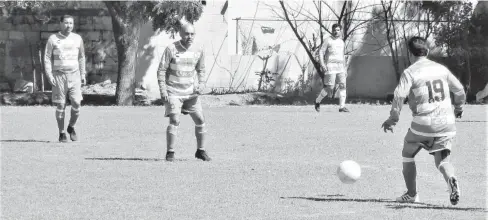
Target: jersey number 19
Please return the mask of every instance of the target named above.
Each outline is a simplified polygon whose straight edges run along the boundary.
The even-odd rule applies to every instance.
[[[446,98],[445,97],[444,85],[442,81],[443,80],[436,79],[438,80],[428,81],[426,82],[427,88],[428,86],[429,98],[429,103],[437,102],[442,101]]]

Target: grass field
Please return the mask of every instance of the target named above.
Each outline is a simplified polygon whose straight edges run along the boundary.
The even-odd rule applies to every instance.
[[[168,123],[162,107],[83,107],[77,128],[81,141],[63,144],[57,143],[57,131],[53,107],[1,107],[1,191],[2,219],[264,219],[375,219],[441,219],[487,219],[487,106],[466,106],[464,118],[458,120],[458,136],[453,152],[453,161],[461,186],[461,199],[457,206],[450,205],[446,185],[434,165],[433,157],[422,151],[417,156],[419,204],[402,204],[393,202],[394,198],[402,194],[405,188],[401,171],[402,164],[401,151],[404,136],[411,120],[410,111],[405,104],[401,121],[393,134],[386,134],[379,128],[388,115],[390,106],[362,105],[350,105],[351,114],[337,113],[337,106],[324,105],[320,114],[310,106],[263,106],[215,107],[205,108],[208,129],[207,150],[214,161],[204,162],[193,158],[196,147],[192,121],[188,116],[182,118],[176,150],[177,162],[164,162],[165,148],[165,130]],[[346,159],[356,160],[362,167],[362,178],[353,185],[342,184],[335,175],[337,164]]]

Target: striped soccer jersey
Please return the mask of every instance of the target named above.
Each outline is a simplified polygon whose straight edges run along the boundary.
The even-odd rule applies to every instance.
[[[75,33],[71,33],[67,36],[65,36],[60,33],[57,33],[50,36],[47,42],[45,50],[45,57],[44,61],[46,74],[50,77],[52,77],[53,71],[60,71],[67,74],[79,72],[83,77],[86,73],[85,64],[85,57],[83,41],[80,35]]]
[[[328,71],[325,73],[327,74],[345,73],[345,55],[344,53],[345,47],[344,41],[340,38],[336,38],[328,37],[320,49],[320,56],[323,56],[324,61]]]
[[[186,49],[179,40],[169,45],[165,50],[160,63],[157,73],[158,82],[162,94],[166,92],[169,96],[180,97],[185,97],[194,94],[194,79],[197,75],[199,83],[203,83],[205,79],[205,61],[203,48],[193,45]]]
[[[465,103],[466,96],[461,83],[447,68],[442,65],[423,57],[406,69],[402,74],[398,85],[395,90],[393,103],[389,119],[396,123],[399,119],[400,114],[404,98],[408,96],[408,100],[409,106],[413,114],[413,118],[410,129],[414,134],[430,137],[452,136],[456,134],[455,117],[451,102],[450,92],[454,93],[454,106],[460,106]]]

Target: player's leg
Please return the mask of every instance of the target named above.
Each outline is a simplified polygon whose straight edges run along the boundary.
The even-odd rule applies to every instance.
[[[67,131],[70,135],[70,139],[73,141],[77,141],[78,139],[75,129],[75,126],[80,114],[80,110],[82,98],[81,83],[80,81],[80,84],[70,88],[69,93],[69,97],[71,104],[71,113],[69,123],[67,129]]]
[[[332,93],[333,88],[335,80],[336,74],[326,74],[323,79],[323,87],[316,99],[314,103],[315,110],[318,112],[320,111],[320,104],[323,99],[328,95],[326,94]]]
[[[460,194],[460,190],[457,179],[455,176],[455,172],[454,167],[450,161],[451,143],[453,137],[439,137],[435,138],[433,146],[430,153],[434,155],[435,160],[435,164],[438,169],[442,174],[447,184],[449,189],[450,197],[451,204],[456,205],[459,201]]]
[[[418,152],[422,149],[419,144],[419,143],[423,141],[421,137],[413,133],[409,130],[406,135],[404,139],[404,144],[402,152],[403,162],[403,169],[402,171],[407,189],[406,193],[396,199],[399,202],[418,202],[419,198],[417,192],[416,180],[417,174],[416,166],[414,158]]]
[[[63,102],[59,102],[57,103],[56,104],[56,112],[55,114],[59,132],[59,141],[62,142],[67,142],[67,138],[66,134],[64,130],[65,122],[65,112],[66,104]]]
[[[338,87],[339,97],[339,103],[340,109],[339,107],[339,112],[349,112],[349,111],[345,106],[347,96],[346,81],[346,73],[342,72],[344,73],[337,73],[336,82]]]
[[[67,142],[67,137],[64,130],[65,122],[65,118],[66,98],[67,96],[66,79],[63,75],[57,74],[53,75],[56,85],[53,85],[52,90],[52,102],[56,107],[55,113],[55,117],[57,122],[59,133],[59,141],[62,142]]]
[[[167,126],[166,133],[166,139],[167,147],[166,160],[169,161],[174,161],[174,148],[178,132],[178,128],[180,123],[180,116],[182,101],[178,98],[169,97],[169,101],[165,103],[166,113],[165,113],[168,118],[169,116],[169,125]]]
[[[193,120],[195,124],[195,135],[197,143],[197,150],[195,154],[195,157],[204,161],[209,161],[212,159],[208,155],[205,149],[206,130],[205,119],[203,113],[203,111],[199,97],[195,97],[185,101],[183,107],[183,111],[188,112]]]

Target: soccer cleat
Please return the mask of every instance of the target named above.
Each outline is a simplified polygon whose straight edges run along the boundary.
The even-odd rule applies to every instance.
[[[343,108],[339,108],[339,112],[349,112],[349,110],[345,107],[341,107]]]
[[[198,149],[195,154],[195,157],[204,161],[211,161],[211,159],[207,154],[205,150],[202,150]]]
[[[318,112],[320,112],[320,103],[317,103],[315,100],[314,102],[315,110]]]
[[[419,198],[418,193],[413,197],[412,197],[407,193],[409,192],[405,192],[402,196],[396,198],[397,203],[398,202],[405,203],[414,203],[419,202]]]
[[[173,160],[174,162],[174,154],[176,153],[168,151],[166,154],[166,159],[165,157],[166,161],[172,162]]]
[[[450,194],[450,201],[452,205],[457,205],[459,201],[460,193],[460,191],[456,177],[452,177],[448,179],[449,190]]]
[[[65,133],[63,132],[64,133],[60,133],[59,136],[59,142],[63,142],[63,143],[67,142],[67,137]]]
[[[67,131],[70,135],[70,139],[73,141],[77,141],[78,139],[77,135],[74,128],[75,127],[69,126],[67,127]]]

